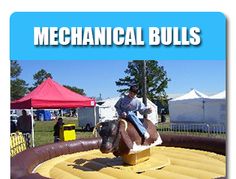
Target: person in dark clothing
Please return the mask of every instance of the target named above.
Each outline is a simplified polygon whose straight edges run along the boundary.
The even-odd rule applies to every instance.
[[[161,122],[165,122],[166,121],[165,114],[166,114],[164,109],[161,109]]]
[[[32,129],[32,121],[31,116],[27,114],[27,111],[23,109],[22,111],[22,115],[20,116],[19,117],[17,121],[17,129],[21,132],[22,132],[23,135],[26,142],[27,149],[28,147],[29,149],[32,145],[32,141],[31,143],[32,139],[31,137]]]
[[[32,121],[31,116],[27,114],[26,110],[22,110],[22,115],[18,118],[17,122],[17,126],[18,130],[24,134],[28,133],[31,134],[32,130]]]
[[[16,122],[10,121],[11,123],[9,124],[11,124],[10,128],[11,126],[10,131],[11,133],[15,133],[17,131],[17,127],[15,123]]]
[[[58,118],[57,122],[54,126],[54,142],[59,142],[60,140],[60,128],[64,125],[63,120],[62,118]]]

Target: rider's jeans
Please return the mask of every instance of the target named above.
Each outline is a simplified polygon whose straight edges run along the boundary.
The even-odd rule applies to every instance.
[[[141,121],[133,111],[129,111],[127,115],[127,119],[131,121],[138,129],[140,133],[144,136],[144,135],[147,131],[145,127],[144,127],[142,122]]]

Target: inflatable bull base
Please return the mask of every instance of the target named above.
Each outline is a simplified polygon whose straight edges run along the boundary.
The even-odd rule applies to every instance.
[[[150,148],[145,150],[144,150],[140,152],[132,154],[125,154],[121,156],[124,163],[128,164],[129,165],[135,165],[146,161],[149,160],[150,156]]]

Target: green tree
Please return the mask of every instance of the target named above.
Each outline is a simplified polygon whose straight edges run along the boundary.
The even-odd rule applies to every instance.
[[[10,70],[11,76],[11,101],[18,99],[24,96],[27,92],[27,88],[28,84],[23,80],[19,78],[20,74],[21,74],[22,70],[21,66],[19,65],[17,61],[13,60],[10,62],[11,66],[11,72]]]
[[[33,78],[35,81],[33,85],[33,86],[28,88],[30,92],[31,91],[32,91],[46,79],[49,78],[47,77],[53,78],[50,72],[49,74],[46,70],[42,69],[40,70],[33,75]]]
[[[15,78],[19,77],[22,71],[22,69],[20,65],[19,65],[17,61],[14,60],[13,62],[13,60],[9,63],[11,63],[11,78]]]
[[[168,82],[171,80],[167,77],[167,73],[162,65],[161,67],[156,60],[147,60],[146,63],[146,69],[147,89],[147,98],[148,98],[155,103],[158,101],[162,101],[160,102],[165,104],[167,96],[165,90],[168,86]],[[140,90],[139,89],[138,97],[144,96],[142,94],[142,89],[143,85],[142,82],[143,76],[142,78],[143,62],[140,60],[133,60],[135,61],[128,62],[128,66],[126,70],[124,71],[127,76],[124,77],[115,82],[118,87],[125,87],[117,90],[118,92],[123,93],[127,92],[130,86],[134,84],[138,86]]]
[[[36,73],[33,75],[33,79],[36,81],[33,85],[35,86],[33,87],[36,87],[41,84],[44,80],[48,78],[48,77],[53,78],[50,72],[49,74],[46,70],[42,69],[40,70]]]
[[[22,97],[26,94],[28,90],[27,88],[28,84],[23,80],[16,78],[18,79],[12,80],[11,81],[11,101],[18,99]]]
[[[69,89],[70,89],[70,90],[82,95],[86,95],[83,89],[78,88],[74,86],[64,85],[63,86],[65,87]]]

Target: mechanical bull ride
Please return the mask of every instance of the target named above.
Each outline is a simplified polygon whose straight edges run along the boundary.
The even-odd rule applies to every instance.
[[[98,123],[95,128],[98,132],[101,138],[102,138],[102,142],[100,146],[100,151],[103,153],[108,153],[112,152],[116,157],[121,156],[124,162],[131,165],[134,165],[149,159],[150,155],[150,148],[154,146],[158,145],[162,143],[160,136],[156,129],[156,127],[150,120],[146,119],[144,121],[144,125],[150,135],[149,139],[144,139],[135,128],[132,123],[123,119],[118,119],[120,120],[115,120]]]

